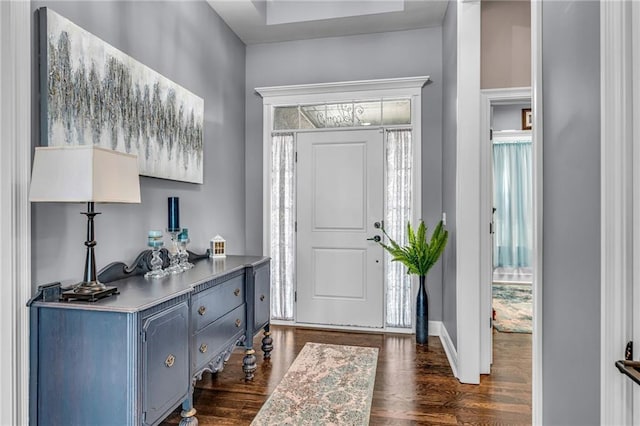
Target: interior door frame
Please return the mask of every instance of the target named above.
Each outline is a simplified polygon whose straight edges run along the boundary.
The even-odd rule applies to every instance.
[[[413,214],[412,221],[417,222],[422,216],[422,152],[421,148],[422,134],[422,89],[430,79],[428,75],[412,77],[309,84],[265,87],[254,88],[263,99],[263,255],[269,256],[271,243],[271,223],[270,219],[271,203],[271,136],[273,132],[273,111],[275,107],[308,104],[339,102],[351,102],[355,100],[384,99],[411,98],[412,137],[415,142],[413,154]],[[414,333],[415,323],[411,329],[387,327],[383,318],[383,331],[405,333]],[[371,330],[366,328],[336,326],[331,328],[354,330]],[[386,316],[386,290],[383,298],[385,305],[384,315]],[[295,325],[296,321],[294,308],[294,320],[286,323]],[[430,327],[431,330],[439,331],[439,327]],[[336,128],[330,130],[344,130],[349,128]],[[371,126],[363,129],[371,129],[377,127]]]
[[[0,274],[6,283],[5,293],[0,301],[0,332],[5,343],[0,353],[0,359],[10,372],[1,376],[0,389],[5,396],[0,403],[0,409],[8,424],[27,424],[29,417],[29,310],[26,304],[32,293],[31,272],[31,211],[28,195],[31,167],[31,78],[31,27],[32,13],[29,1],[0,2],[0,138],[3,150],[0,160],[0,198],[3,208],[0,218],[1,233],[3,237],[0,241]]]
[[[636,360],[640,338],[640,311],[637,307],[640,302],[640,260],[637,254],[640,249],[640,173],[633,165],[640,161],[640,123],[633,119],[640,109],[640,87],[634,83],[640,80],[640,55],[634,54],[640,45],[640,6],[635,2],[600,2],[601,126],[601,317],[600,424],[636,424],[640,415],[640,395],[636,384],[618,372],[614,365],[616,361],[623,358],[626,341],[635,340]]]
[[[480,152],[481,166],[480,171],[481,175],[480,182],[481,187],[480,194],[480,221],[481,225],[480,242],[480,280],[481,316],[488,326],[481,326],[480,331],[480,374],[490,374],[492,359],[492,323],[490,319],[492,315],[492,293],[491,289],[492,277],[492,253],[493,249],[492,238],[489,232],[489,224],[492,220],[492,195],[493,191],[492,184],[492,154],[490,134],[491,116],[491,107],[495,105],[504,105],[526,103],[532,103],[532,94],[531,87],[521,87],[519,88],[489,89],[481,90],[481,109]]]
[[[480,0],[467,0],[457,4],[458,51],[457,55],[458,117],[465,117],[457,122],[457,209],[458,213],[456,235],[458,241],[456,286],[457,296],[457,367],[459,380],[464,383],[479,383],[481,354],[479,324],[487,319],[481,317],[480,280],[480,259],[477,253],[480,249],[480,235],[484,225],[480,221],[479,177],[480,173],[480,139],[478,134],[480,127]],[[542,228],[543,223],[542,212],[543,203],[542,192],[543,177],[542,170],[543,136],[542,61],[542,1],[531,1],[531,51],[532,111],[534,119],[532,128],[534,235],[533,248],[536,261],[533,266],[534,281],[533,286],[533,308],[534,314],[532,344],[532,424],[542,424],[543,403],[542,392]]]

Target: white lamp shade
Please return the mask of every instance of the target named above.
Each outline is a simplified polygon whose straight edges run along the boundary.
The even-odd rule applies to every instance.
[[[64,147],[36,147],[33,165],[30,192],[30,201],[39,202],[96,202],[119,203],[140,203],[140,188],[138,171],[137,156],[93,146],[66,146]]]

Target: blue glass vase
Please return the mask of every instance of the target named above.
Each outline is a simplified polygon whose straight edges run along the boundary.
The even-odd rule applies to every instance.
[[[428,344],[428,298],[426,288],[425,276],[421,275],[419,278],[419,286],[416,304],[416,344]]]

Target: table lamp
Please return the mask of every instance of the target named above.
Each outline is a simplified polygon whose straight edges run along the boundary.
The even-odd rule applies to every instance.
[[[100,213],[94,211],[94,203],[141,203],[137,156],[92,146],[83,146],[45,147],[36,147],[33,165],[29,199],[33,202],[87,202],[87,211],[82,213],[87,216],[87,227],[86,256],[83,281],[77,284],[73,289],[62,294],[63,299],[74,298],[92,300],[118,292],[115,287],[108,287],[97,280],[94,248],[96,244],[94,237],[94,217]]]

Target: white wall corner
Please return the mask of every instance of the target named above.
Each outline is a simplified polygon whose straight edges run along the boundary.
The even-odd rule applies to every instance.
[[[457,9],[457,117],[456,172],[456,263],[457,267],[456,280],[458,375],[459,380],[464,383],[480,384],[480,324],[487,324],[481,320],[480,305],[480,218],[480,149],[480,11],[480,1],[460,2]]]

